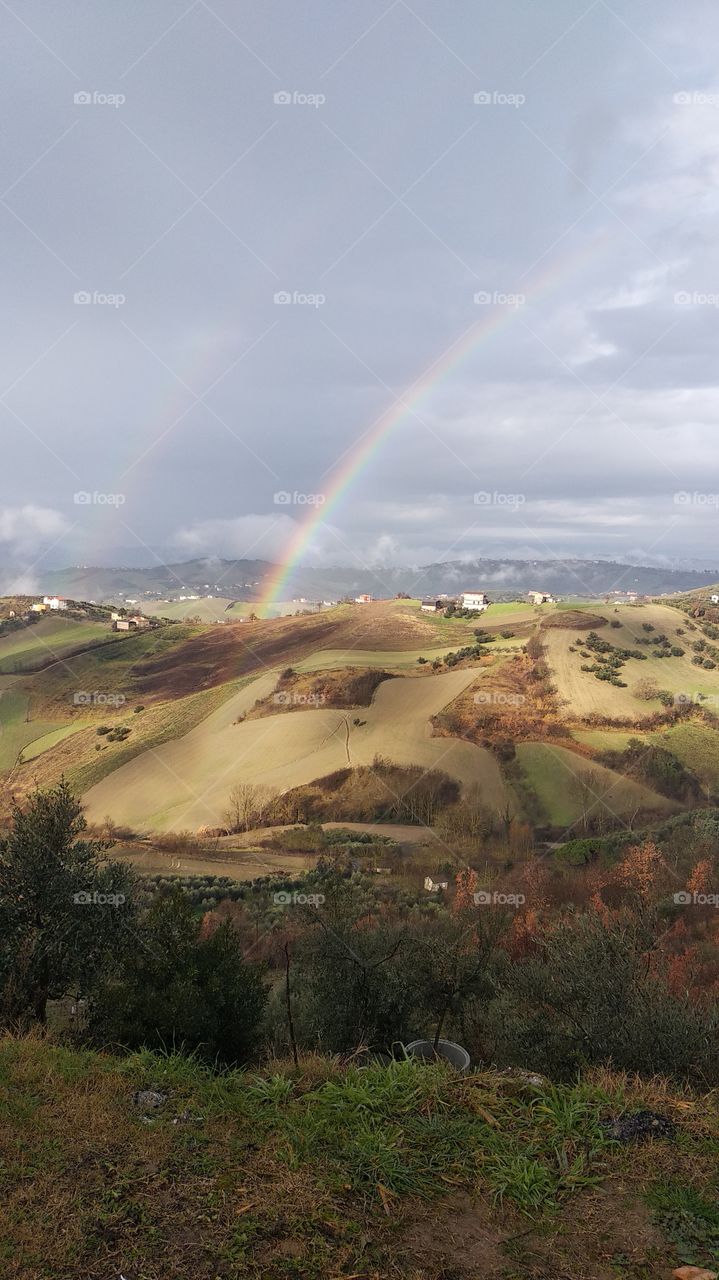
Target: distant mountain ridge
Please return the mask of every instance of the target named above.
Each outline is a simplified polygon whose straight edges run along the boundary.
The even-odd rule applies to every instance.
[[[650,595],[705,589],[719,581],[719,568],[702,570],[630,565],[604,560],[545,560],[541,561],[479,558],[471,561],[446,561],[418,567],[400,566],[358,569],[351,566],[299,567],[292,576],[291,597],[325,601],[367,592],[382,598],[403,592],[412,596],[450,594],[464,590],[483,589],[496,599],[509,598],[535,589],[557,595],[590,598],[621,590]],[[62,594],[74,599],[107,602],[130,596],[142,600],[173,598],[188,593],[254,601],[262,598],[264,586],[277,566],[266,560],[229,560],[216,558],[193,560],[149,567],[102,567],[82,566],[34,571],[32,592]],[[0,591],[11,592],[14,579],[25,578],[21,570],[0,573]]]

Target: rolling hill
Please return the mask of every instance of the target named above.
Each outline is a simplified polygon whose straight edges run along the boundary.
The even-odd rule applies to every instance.
[[[343,770],[371,769],[377,759],[448,775],[465,798],[477,794],[488,811],[572,828],[586,810],[586,785],[599,790],[595,808],[621,824],[627,814],[659,817],[682,806],[679,798],[658,790],[652,779],[628,775],[595,759],[613,743],[612,734],[652,732],[671,754],[673,724],[693,729],[695,739],[676,739],[676,757],[703,787],[713,785],[699,765],[696,734],[718,740],[711,709],[719,691],[719,667],[709,671],[692,664],[690,646],[704,632],[670,603],[609,607],[598,601],[574,606],[492,606],[480,619],[487,643],[474,641],[477,619],[422,614],[417,600],[388,600],[367,606],[339,605],[322,613],[247,623],[169,623],[150,632],[130,634],[99,645],[98,622],[41,623],[28,635],[16,632],[0,641],[0,660],[17,667],[0,676],[0,765],[17,796],[64,775],[84,795],[90,819],[100,826],[106,818],[145,833],[223,826],[229,793],[238,782],[289,793]],[[369,703],[358,707],[308,698],[295,705],[269,705],[270,715],[250,715],[258,701],[269,700],[290,671],[306,692],[320,686],[336,690],[372,671],[381,677]],[[619,681],[597,680],[579,649],[593,633],[610,647],[647,653],[646,659],[626,658]],[[46,646],[56,645],[53,661],[31,669],[42,628]],[[661,656],[660,636],[666,645],[682,640],[683,656]],[[604,725],[602,742],[586,736]]]

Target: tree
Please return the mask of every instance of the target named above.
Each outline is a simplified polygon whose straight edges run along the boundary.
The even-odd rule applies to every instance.
[[[257,784],[240,782],[233,787],[228,798],[228,806],[224,814],[225,823],[231,832],[247,831],[261,825],[264,816],[276,794],[271,789]]]
[[[373,919],[367,912],[368,904],[353,884],[329,867],[316,883],[321,889],[326,902],[318,909],[303,911],[305,922],[312,925],[297,952],[294,1011],[298,1036],[304,1043],[319,1045],[325,1051],[347,1053],[363,1046],[373,1050],[391,1050],[393,1043],[408,1038],[417,1001],[417,974],[414,951],[406,925],[383,918]]]
[[[435,1019],[434,1045],[436,1049],[449,1016],[461,1023],[463,1010],[472,1001],[488,1002],[494,996],[494,987],[488,974],[495,946],[506,923],[504,915],[488,905],[475,905],[473,898],[466,900],[462,896],[459,908],[452,917],[433,922],[419,950],[417,962],[424,1005]],[[459,890],[465,897],[471,882],[471,874]]]
[[[88,991],[104,967],[114,961],[122,947],[129,944],[135,917],[133,898],[134,878],[130,869],[118,862],[100,862],[108,843],[80,838],[87,827],[79,803],[64,780],[53,789],[35,792],[25,809],[14,807],[10,834],[0,843],[0,1015],[12,1020],[34,1016],[40,1023],[45,1023],[48,998],[58,998],[74,990]]]
[[[230,1065],[244,1063],[254,1051],[267,996],[259,969],[245,962],[239,939],[229,919],[208,935],[184,894],[179,890],[153,903],[138,929],[137,944],[116,975],[107,978],[97,991],[91,1014],[91,1032],[97,1041],[119,1043],[127,1047],[181,1045],[206,1060]]]

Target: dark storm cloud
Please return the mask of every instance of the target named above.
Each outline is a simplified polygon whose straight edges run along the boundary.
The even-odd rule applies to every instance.
[[[31,570],[35,559],[100,560],[113,547],[165,547],[178,553],[278,558],[307,508],[277,505],[276,492],[319,493],[339,458],[474,324],[491,331],[401,420],[308,546],[307,559],[383,563],[485,553],[678,556],[712,560],[719,476],[715,446],[719,255],[715,242],[719,94],[711,81],[719,42],[718,17],[700,0],[683,8],[688,32],[695,17],[704,35],[690,47],[668,1],[613,11],[601,1],[582,13],[568,0],[545,6],[459,2],[444,13],[426,0],[353,6],[322,0],[242,9],[226,0],[116,5],[79,0],[69,16],[45,0],[0,11],[4,56],[1,221],[6,269],[0,396],[4,459],[0,482],[0,560]],[[526,297],[496,329],[491,323],[507,294]]]

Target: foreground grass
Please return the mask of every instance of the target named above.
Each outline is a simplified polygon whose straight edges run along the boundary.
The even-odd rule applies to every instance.
[[[123,1277],[127,1280],[173,1280],[182,1277],[438,1277],[536,1277],[548,1275],[639,1280],[685,1260],[703,1265],[717,1259],[719,1220],[715,1206],[719,1117],[716,1099],[673,1094],[659,1083],[641,1085],[604,1074],[570,1087],[533,1087],[486,1072],[461,1078],[442,1069],[405,1062],[363,1069],[316,1057],[302,1058],[298,1070],[278,1063],[268,1072],[212,1074],[180,1055],[157,1057],[144,1052],[121,1059],[64,1047],[38,1038],[0,1040],[0,1195],[6,1207],[0,1230],[0,1273],[13,1280]],[[675,1119],[677,1136],[625,1148],[608,1137],[603,1118],[650,1105]],[[134,1091],[151,1085],[168,1094],[165,1105],[148,1113],[133,1103]]]

